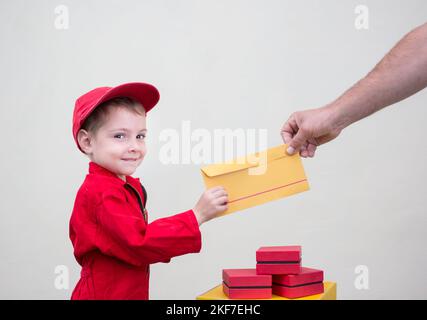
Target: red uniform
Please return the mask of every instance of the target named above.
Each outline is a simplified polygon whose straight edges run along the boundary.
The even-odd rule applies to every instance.
[[[173,216],[156,220],[148,225],[144,202],[144,195],[139,180],[126,175],[126,182],[108,170],[90,161],[89,172],[77,194],[70,222],[70,236],[74,249],[74,254],[77,261],[82,267],[81,277],[74,290],[71,299],[149,299],[149,265],[158,262],[169,262],[172,257],[190,253],[195,253],[201,251],[201,236],[197,220],[192,210],[187,211]]]

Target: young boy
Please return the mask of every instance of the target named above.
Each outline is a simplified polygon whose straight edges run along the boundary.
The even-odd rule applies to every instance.
[[[227,209],[227,193],[221,186],[205,191],[193,209],[149,223],[145,206],[147,197],[145,190],[138,179],[130,176],[141,163],[146,153],[145,138],[147,130],[146,125],[146,115],[158,102],[159,94],[156,88],[151,85],[143,83],[128,83],[113,88],[107,87],[97,88],[83,95],[76,101],[73,118],[73,135],[78,148],[90,158],[89,172],[77,194],[70,222],[70,235],[76,260],[82,266],[81,277],[72,294],[72,299],[149,299],[149,265],[158,262],[169,262],[172,257],[190,253],[198,253],[201,249],[201,237],[199,226]]]

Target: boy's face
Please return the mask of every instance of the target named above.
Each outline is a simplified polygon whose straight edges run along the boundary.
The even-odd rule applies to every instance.
[[[97,131],[91,140],[91,148],[89,156],[92,161],[114,173],[124,180],[126,175],[132,175],[141,163],[146,153],[145,139],[146,131],[146,119],[145,112],[141,115],[133,112],[124,108],[114,108],[108,115],[108,119]]]

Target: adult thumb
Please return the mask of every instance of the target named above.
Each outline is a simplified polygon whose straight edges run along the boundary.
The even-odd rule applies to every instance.
[[[290,142],[289,142],[287,150],[287,153],[291,155],[293,154],[300,149],[301,146],[304,145],[307,139],[307,138],[304,131],[300,128],[296,134]]]

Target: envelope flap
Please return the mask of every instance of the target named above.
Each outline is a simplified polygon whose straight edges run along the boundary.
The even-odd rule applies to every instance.
[[[203,167],[201,169],[203,173],[210,177],[218,176],[224,174],[235,172],[241,170],[247,169],[252,167],[256,167],[258,166],[258,162],[254,163],[244,162],[246,163],[232,162],[234,163],[229,163],[215,164]]]
[[[223,163],[206,166],[201,169],[203,173],[210,177],[218,176],[224,174],[230,173],[238,171],[256,167],[263,163],[272,161],[288,156],[285,151],[287,146],[285,145],[281,145],[270,149],[233,160],[228,163]]]

